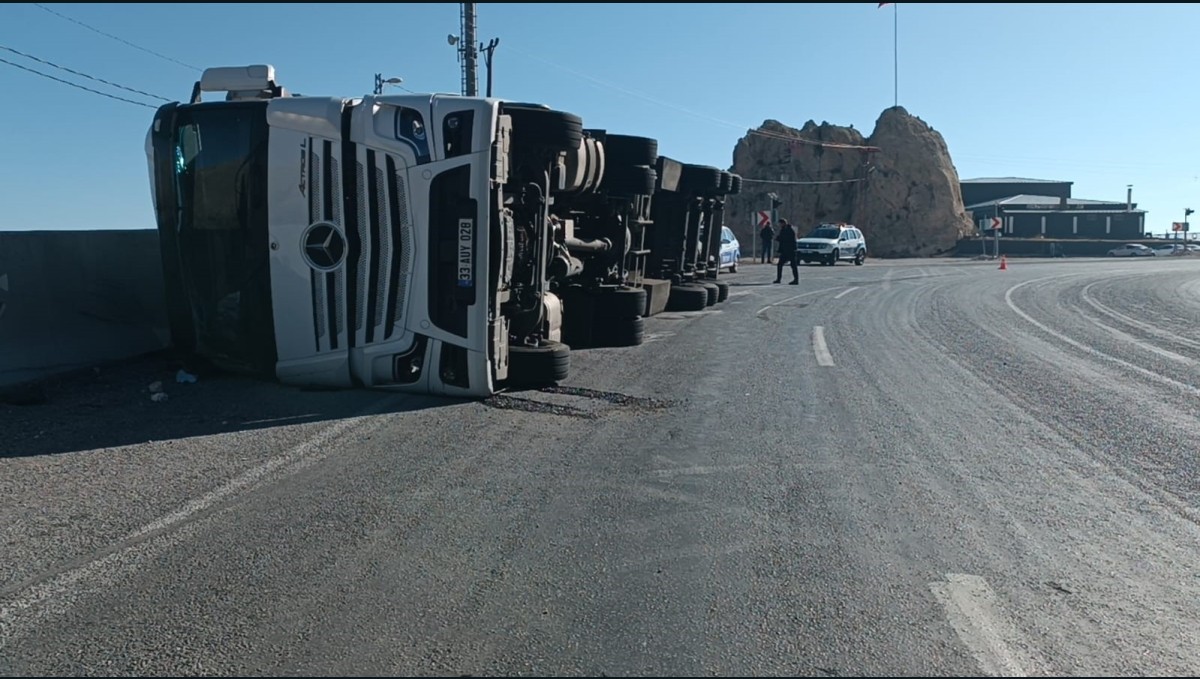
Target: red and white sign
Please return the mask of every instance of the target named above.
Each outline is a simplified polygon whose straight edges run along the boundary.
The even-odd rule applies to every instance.
[[[756,211],[757,221],[757,226],[762,227],[769,226],[771,222],[770,215],[770,211]]]
[[[1001,230],[1003,221],[998,217],[992,217],[991,220],[990,230]]]

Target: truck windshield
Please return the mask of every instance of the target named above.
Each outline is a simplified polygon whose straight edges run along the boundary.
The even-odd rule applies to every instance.
[[[244,368],[270,360],[274,340],[271,326],[266,195],[268,126],[263,102],[213,103],[180,108],[173,140],[174,168],[178,213],[178,241],[184,284],[191,308],[197,343],[206,352]]]

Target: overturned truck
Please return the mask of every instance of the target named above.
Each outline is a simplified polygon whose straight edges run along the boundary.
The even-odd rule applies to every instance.
[[[640,345],[645,317],[663,309],[697,310],[723,299],[728,289],[716,276],[724,196],[740,190],[740,178],[712,167],[683,164],[659,155],[655,140],[585,129],[579,116],[535,104],[437,94],[350,98],[293,96],[277,84],[272,66],[209,68],[195,85],[190,102],[165,104],[155,114],[146,142],[173,346],[178,353],[228,369],[304,386],[375,387],[457,396],[487,396],[506,388],[555,382],[568,376],[571,347]],[[218,101],[202,101],[205,92],[225,93]]]

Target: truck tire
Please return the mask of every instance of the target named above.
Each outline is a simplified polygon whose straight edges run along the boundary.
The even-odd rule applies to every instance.
[[[679,191],[685,193],[707,194],[715,192],[719,188],[721,171],[716,167],[684,164],[682,168],[679,185]]]
[[[646,165],[639,166],[617,165],[609,164],[601,184],[601,189],[612,195],[651,195],[655,192],[657,181],[657,173],[654,168]]]
[[[626,319],[644,314],[647,301],[647,293],[644,288],[636,287],[606,287],[600,289],[601,291],[595,300],[595,307],[597,319],[602,324],[608,320]]]
[[[658,143],[655,139],[643,137],[613,134],[607,134],[604,141],[605,153],[609,163],[616,166],[652,166],[656,163],[658,155]]]
[[[595,347],[623,347],[636,346],[643,343],[644,333],[644,319],[638,315],[634,317],[618,320],[606,320],[598,325],[594,333],[593,339]]]
[[[731,186],[728,195],[736,195],[741,193],[742,183],[742,176],[734,174],[736,175],[732,175]]]
[[[718,187],[718,192],[720,195],[724,195],[728,194],[732,186],[733,175],[728,172],[721,172]]]
[[[707,305],[707,290],[703,287],[690,284],[671,285],[667,307],[668,311],[696,311],[703,310]]]
[[[537,346],[511,345],[509,349],[509,383],[516,386],[547,386],[566,379],[569,373],[570,361],[570,347],[564,343],[551,341],[542,341]]]
[[[719,295],[719,290],[715,283],[707,281],[699,281],[698,284],[706,290],[706,306],[712,306],[717,303]]]
[[[726,301],[729,297],[730,287],[728,283],[723,281],[714,281],[714,283],[718,289],[718,303]]]
[[[521,144],[528,144],[555,149],[577,150],[581,145],[583,137],[582,119],[574,114],[558,111],[534,104],[520,104],[504,103],[501,112],[510,116],[512,120],[514,140]]]

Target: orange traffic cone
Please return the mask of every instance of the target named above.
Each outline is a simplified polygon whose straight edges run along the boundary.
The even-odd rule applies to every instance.
[[[1008,269],[1005,255],[1002,255],[1001,258],[999,269],[1003,271]]]

